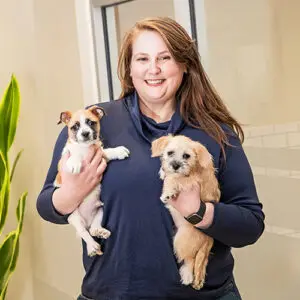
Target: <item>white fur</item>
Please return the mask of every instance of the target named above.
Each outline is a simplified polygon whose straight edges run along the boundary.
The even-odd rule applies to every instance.
[[[129,156],[129,151],[126,147],[122,146],[118,146],[120,147],[112,148],[108,148],[103,150],[108,160],[114,160],[119,159],[117,160],[123,159]]]
[[[191,267],[184,263],[180,268],[179,272],[181,277],[181,280],[182,284],[187,285],[191,285],[194,279],[194,278],[192,270],[193,270],[193,266]]]
[[[111,232],[101,226],[103,214],[103,204],[100,200],[101,184],[99,184],[84,200],[80,205],[68,218],[68,222],[73,225],[80,237],[86,242],[88,255],[93,256],[97,254],[102,255],[103,253],[99,244],[94,240],[92,236],[106,239],[110,236]],[[64,148],[63,153],[69,152],[70,156],[66,163],[66,171],[75,174],[80,173],[83,160],[87,154],[90,143],[82,143],[68,142]],[[123,159],[129,156],[129,150],[121,145],[120,147],[103,149],[104,154],[108,160]],[[82,130],[88,130],[88,126]],[[59,186],[56,182],[55,186]]]

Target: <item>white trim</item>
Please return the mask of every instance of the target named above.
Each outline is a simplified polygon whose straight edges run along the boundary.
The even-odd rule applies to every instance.
[[[103,23],[102,16],[101,7],[94,7],[93,10],[94,27],[95,41],[95,46],[96,66],[99,80],[100,98],[100,102],[105,102],[109,101],[109,86],[108,81],[107,68],[105,48],[103,28]]]
[[[206,72],[210,71],[209,70],[209,56],[208,49],[207,28],[206,19],[205,4],[205,0],[198,0],[194,2],[196,21],[196,26],[197,34],[198,48],[201,58],[201,62]]]
[[[107,19],[108,33],[110,52],[110,61],[111,65],[112,79],[113,91],[114,99],[117,99],[121,93],[121,84],[117,75],[118,55],[118,48],[117,31],[116,24],[115,7],[110,7],[108,8],[107,9]]]
[[[187,0],[173,0],[174,12],[174,16],[176,21],[182,26],[183,26],[190,36],[192,36],[191,23],[190,18],[190,14],[189,1]],[[196,2],[199,0],[195,1]]]
[[[81,69],[82,83],[83,90],[84,104],[87,105],[98,102],[99,100],[99,94],[97,80],[96,64],[94,51],[93,32],[92,28],[91,7],[90,1],[75,0],[75,8],[77,28],[79,53]]]

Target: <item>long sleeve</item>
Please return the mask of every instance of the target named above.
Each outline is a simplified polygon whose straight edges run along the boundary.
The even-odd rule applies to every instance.
[[[248,160],[240,143],[236,136],[231,136],[229,141],[232,146],[226,146],[226,159],[218,175],[221,192],[221,199],[219,203],[215,204],[215,209],[213,223],[209,228],[202,231],[210,236],[226,245],[233,247],[241,247],[255,243],[264,231],[264,214],[262,210],[262,205],[259,201],[252,172]]]
[[[62,215],[58,213],[55,209],[53,205],[52,198],[54,192],[56,188],[53,184],[57,173],[57,168],[60,157],[63,149],[67,140],[67,128],[65,127],[61,132],[56,142],[50,167],[45,181],[42,189],[37,199],[36,207],[39,214],[44,220],[54,223],[59,224],[67,224],[68,215]]]

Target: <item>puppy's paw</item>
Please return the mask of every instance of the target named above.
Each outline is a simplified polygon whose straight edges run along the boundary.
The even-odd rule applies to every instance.
[[[82,163],[78,158],[74,157],[71,156],[67,161],[66,164],[67,171],[70,173],[76,174],[80,173],[82,165]]]
[[[183,283],[181,284],[188,285],[192,284],[194,279],[192,270],[190,270],[190,269],[187,265],[183,264],[180,268],[179,272],[181,277],[181,281]]]
[[[93,227],[91,227],[89,231],[92,236],[100,238],[106,239],[110,237],[111,233],[110,231],[102,227],[97,228]]]
[[[93,256],[97,255],[101,255],[104,253],[101,250],[101,248],[100,243],[99,245],[96,241],[92,241],[87,244],[87,250],[88,256],[92,257]]]
[[[127,148],[123,146],[120,146],[115,148],[116,154],[116,159],[117,159],[121,160],[126,158],[129,157],[130,153],[130,152]]]
[[[203,279],[201,280],[199,280],[201,281],[196,283],[195,280],[192,285],[193,288],[197,290],[199,290],[204,286],[205,280]]]

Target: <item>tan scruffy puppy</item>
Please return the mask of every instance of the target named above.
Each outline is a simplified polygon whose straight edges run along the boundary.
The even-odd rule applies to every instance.
[[[174,251],[179,263],[183,263],[180,269],[181,280],[183,284],[187,285],[191,284],[196,289],[200,289],[204,284],[209,254],[213,244],[213,238],[206,235],[196,228],[183,217],[174,207],[168,204],[168,200],[176,196],[182,191],[187,191],[200,186],[200,197],[201,201],[219,201],[220,193],[211,154],[208,151],[201,143],[193,141],[189,138],[181,135],[175,136],[170,135],[159,138],[152,143],[152,157],[160,156],[162,165],[159,173],[161,178],[164,182],[161,200],[169,210],[173,218],[177,231],[174,237]]]
[[[83,161],[91,145],[102,148],[103,152],[103,157],[107,160],[124,159],[129,156],[129,150],[122,146],[114,148],[103,149],[100,138],[100,120],[105,113],[99,106],[93,106],[85,110],[80,110],[74,113],[67,111],[61,113],[59,123],[65,123],[68,128],[68,140],[63,150],[63,154],[69,151],[70,155],[66,163],[66,170],[72,174],[80,173]],[[84,200],[80,205],[68,218],[68,222],[74,226],[79,236],[86,242],[87,248],[87,252],[89,256],[102,255],[101,247],[92,237],[100,237],[106,239],[110,236],[111,232],[101,226],[103,214],[103,204],[100,200],[101,185],[99,184]],[[61,185],[61,159],[58,165],[58,173],[54,185],[58,187]]]

